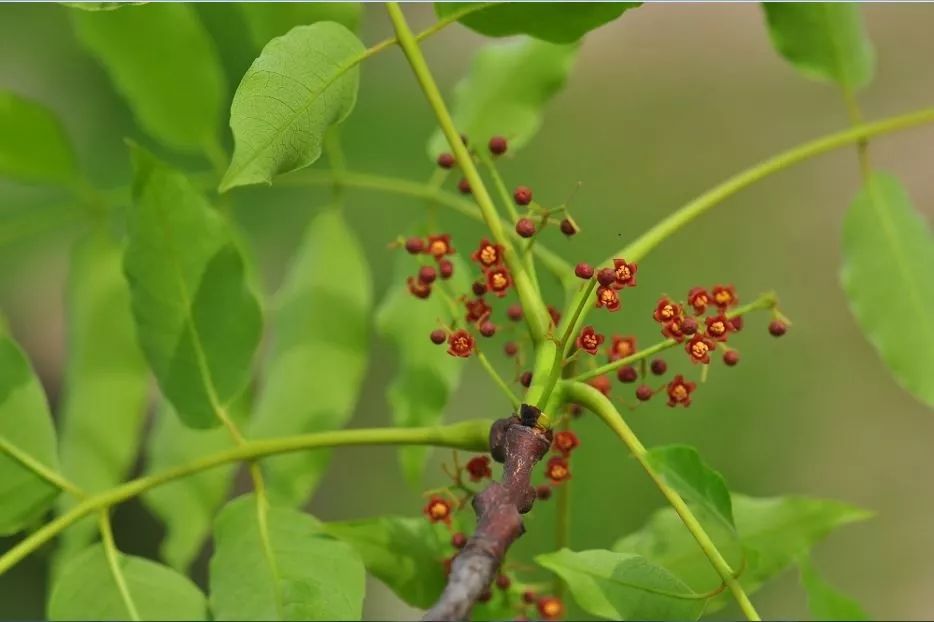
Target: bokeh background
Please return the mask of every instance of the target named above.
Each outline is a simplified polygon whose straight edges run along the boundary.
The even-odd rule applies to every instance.
[[[838,284],[841,220],[860,183],[854,151],[842,149],[778,174],[746,190],[668,241],[640,265],[638,289],[628,291],[622,313],[599,316],[602,329],[636,333],[644,344],[657,339],[649,311],[660,292],[684,293],[691,285],[732,281],[746,299],[774,288],[795,325],[781,342],[767,336],[765,316],[750,317],[736,341],[744,361],[732,371],[716,365],[690,410],[670,410],[658,399],[629,416],[647,445],[679,441],[694,444],[735,490],[758,496],[799,493],[840,499],[876,511],[874,520],[841,529],[818,547],[815,560],[831,583],[858,597],[871,615],[881,619],[930,619],[934,614],[934,486],[934,414],[900,390],[856,327]],[[772,153],[847,125],[845,109],[836,88],[803,79],[772,50],[758,5],[653,4],[634,10],[588,36],[567,86],[549,106],[544,127],[528,147],[502,168],[510,184],[528,183],[544,204],[559,204],[579,180],[583,184],[572,205],[583,232],[571,242],[552,231],[546,241],[571,261],[598,260],[709,186]],[[0,5],[0,86],[45,103],[62,118],[92,179],[102,189],[122,185],[130,178],[124,135],[149,143],[100,67],[76,44],[64,6],[28,4]],[[59,400],[64,364],[63,293],[70,244],[81,230],[81,212],[62,209],[62,197],[41,189],[0,184],[0,308],[37,368],[53,405]],[[364,64],[358,105],[342,131],[350,168],[423,180],[433,171],[424,149],[434,121],[399,50],[382,53]],[[639,527],[664,502],[620,444],[586,415],[576,426],[583,441],[574,463],[571,545],[577,549],[609,546],[620,536]],[[934,5],[865,5],[867,27],[878,51],[877,77],[859,100],[871,120],[931,105],[934,97]],[[382,513],[418,514],[421,493],[405,484],[393,449],[345,449],[336,453],[329,473],[308,507],[322,519],[362,517]],[[260,257],[266,290],[273,291],[309,217],[328,200],[327,190],[270,190],[237,191],[234,212]],[[386,244],[423,210],[421,204],[397,196],[352,191],[347,214],[366,245],[379,297],[391,283]],[[870,150],[874,166],[897,174],[928,221],[934,216],[934,126],[876,139]],[[0,618],[42,618],[48,551],[41,552],[0,579]],[[463,74],[482,38],[457,25],[425,43],[426,55],[446,93]],[[351,426],[384,425],[391,419],[384,393],[395,367],[392,350],[374,337],[371,348],[370,372]],[[198,10],[218,40],[232,92],[250,61],[231,5],[201,5]],[[508,408],[476,364],[468,361],[464,379],[445,413],[445,419],[504,415]],[[125,552],[155,556],[162,527],[139,505],[133,502],[116,510],[117,541]],[[766,617],[807,618],[806,604],[793,570],[761,591],[755,599]],[[553,545],[553,503],[538,505],[513,558],[524,559]],[[369,617],[406,618],[416,614],[374,581],[365,604]],[[391,34],[380,4],[365,8],[361,36],[369,44]],[[445,226],[469,248],[481,233],[475,224],[442,212]],[[418,27],[434,20],[429,5],[407,6]],[[436,456],[425,486],[441,483]],[[190,170],[207,170],[206,162],[180,160]],[[204,581],[204,559],[195,572]]]

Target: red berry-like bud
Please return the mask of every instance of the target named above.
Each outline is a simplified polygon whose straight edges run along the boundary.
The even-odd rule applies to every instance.
[[[545,621],[557,620],[564,616],[565,609],[563,603],[559,598],[553,596],[549,596],[538,599],[537,608],[539,613]]]
[[[453,534],[451,540],[451,545],[457,549],[461,549],[465,546],[467,542],[467,538],[465,534],[460,532],[456,532],[458,533]]]
[[[488,321],[481,323],[479,331],[483,337],[492,337],[496,331],[496,326],[492,323]]]
[[[527,590],[522,593],[522,599],[524,603],[530,604],[535,602],[537,597],[535,593],[531,590]]]
[[[771,335],[775,337],[780,337],[787,333],[787,327],[785,323],[780,320],[776,320],[771,321],[768,327],[768,330]]]
[[[451,169],[454,165],[456,161],[454,155],[450,153],[445,152],[440,154],[437,159],[437,164],[442,168],[447,169]]]
[[[481,603],[485,603],[492,599],[492,594],[491,589],[487,588],[478,596],[477,601]]]
[[[509,319],[515,321],[519,321],[522,317],[522,307],[518,304],[511,304],[507,309],[507,315]]]
[[[593,277],[594,272],[593,267],[586,263],[582,263],[577,264],[575,268],[575,275],[582,279],[589,279]]]
[[[535,491],[537,499],[544,501],[548,500],[552,495],[552,489],[548,484],[543,484],[536,487]]]
[[[441,329],[435,329],[430,334],[430,338],[431,342],[437,345],[441,345],[445,342],[447,337],[445,331]]]
[[[477,482],[492,476],[492,472],[490,466],[490,457],[485,455],[481,456],[476,456],[467,462],[466,467],[465,467],[470,476],[471,481]]]
[[[528,371],[524,371],[520,376],[520,381],[519,379],[521,385],[527,388],[531,385],[532,379],[532,372]]]
[[[612,387],[612,384],[608,376],[602,375],[587,381],[589,384],[605,395],[609,395]]]
[[[432,283],[436,278],[437,274],[435,268],[431,266],[424,266],[420,268],[418,275],[419,280],[423,283],[428,284]]]
[[[619,381],[625,383],[631,383],[637,380],[638,376],[636,369],[632,366],[626,366],[620,367],[617,372],[617,376]]]
[[[578,230],[574,222],[567,218],[561,220],[559,227],[561,232],[565,235],[569,237],[575,235]]]
[[[638,400],[643,401],[648,401],[653,395],[653,391],[650,386],[644,385],[640,385],[637,389],[635,393]]]
[[[425,299],[429,297],[431,293],[431,286],[413,277],[407,277],[407,285],[411,294],[420,299]]]
[[[481,296],[487,292],[487,288],[484,282],[477,281],[472,284],[472,289],[473,293],[477,296]]]
[[[520,218],[516,223],[515,229],[519,236],[526,238],[530,238],[535,234],[536,228],[534,222],[528,218]]]
[[[515,342],[509,341],[504,346],[504,353],[509,357],[515,356],[518,352],[518,346]]]
[[[515,201],[518,205],[525,206],[532,202],[532,190],[525,186],[519,186],[515,189],[513,197]]]
[[[488,148],[493,155],[503,155],[507,150],[507,141],[505,137],[501,136],[495,136],[489,139]]]
[[[657,375],[661,375],[665,374],[667,370],[667,366],[666,362],[662,359],[658,358],[653,360],[650,365],[651,370],[653,374]]]
[[[561,318],[561,314],[559,310],[552,305],[547,305],[546,309],[554,326],[559,326]]]
[[[471,189],[470,184],[466,178],[462,178],[458,183],[458,190],[463,194],[471,194]]]
[[[511,581],[508,576],[504,575],[505,574],[501,574],[497,576],[495,583],[497,587],[502,590],[506,590],[511,586]]]
[[[454,271],[454,266],[451,261],[446,259],[441,259],[438,264],[441,278],[445,280],[449,279],[453,275]]]
[[[697,332],[698,328],[698,324],[696,320],[692,318],[685,318],[680,321],[680,332],[684,334],[689,336],[693,335]]]
[[[726,365],[731,367],[737,365],[740,359],[739,353],[735,350],[729,350],[723,354],[723,361]]]
[[[603,268],[597,272],[597,279],[601,286],[607,287],[614,283],[616,279],[616,275],[614,270],[609,268]]]
[[[743,316],[738,316],[730,319],[730,323],[734,332],[738,332],[742,330],[743,326]]]
[[[419,254],[424,250],[425,244],[423,239],[419,237],[411,237],[406,240],[405,244],[405,248],[409,254]]]

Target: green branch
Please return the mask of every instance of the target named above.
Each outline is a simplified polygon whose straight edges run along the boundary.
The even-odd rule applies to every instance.
[[[116,547],[114,539],[110,520],[107,508],[102,508],[99,514],[99,529],[108,565],[116,586],[126,608],[130,619],[137,622],[141,619],[137,608],[128,588],[124,574],[119,562],[119,552]]]
[[[692,200],[657,224],[604,262],[609,263],[615,258],[623,258],[631,262],[639,262],[660,244],[700,216],[736,193],[773,174],[809,159],[841,147],[859,143],[871,137],[908,129],[934,121],[934,108],[928,108],[866,124],[819,138],[783,152],[731,177]],[[570,311],[593,293],[597,281],[592,280],[569,303],[564,315],[569,322]],[[572,327],[575,335],[584,322],[589,306]]]
[[[395,29],[399,43],[428,102],[435,114],[440,128],[445,136],[458,164],[471,187],[471,191],[479,207],[484,220],[494,240],[505,248],[504,260],[511,273],[524,312],[524,316],[535,341],[540,342],[548,331],[549,316],[539,293],[534,286],[511,240],[505,233],[503,225],[485,185],[466,147],[463,143],[415,38],[410,29],[400,8],[397,3],[387,3],[387,11]]]
[[[204,456],[187,464],[171,468],[158,473],[139,478],[86,498],[71,509],[27,536],[0,557],[0,575],[68,527],[89,514],[126,501],[160,485],[229,463],[255,460],[269,456],[305,450],[346,446],[385,445],[428,445],[475,451],[487,451],[489,430],[493,421],[476,419],[444,426],[405,428],[382,428],[343,430],[250,441],[223,451]]]
[[[702,551],[733,595],[748,620],[759,621],[760,617],[734,572],[688,506],[678,493],[666,484],[662,476],[655,472],[646,458],[646,449],[610,401],[598,390],[586,384],[575,382],[563,382],[565,395],[570,400],[587,408],[599,416],[617,435],[625,444],[668,501],[699,545]]]
[[[23,466],[54,486],[80,499],[86,497],[87,493],[54,470],[48,467],[37,460],[11,443],[5,438],[0,435],[0,452],[5,453]]]

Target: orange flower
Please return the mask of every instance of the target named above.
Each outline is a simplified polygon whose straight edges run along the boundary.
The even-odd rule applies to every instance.
[[[678,375],[667,385],[667,393],[669,398],[667,404],[672,407],[679,405],[686,407],[691,404],[691,393],[696,389],[696,384],[685,380],[682,375]]]

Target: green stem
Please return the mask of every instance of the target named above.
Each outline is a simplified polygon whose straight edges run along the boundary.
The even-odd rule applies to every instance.
[[[476,355],[478,360],[487,372],[490,377],[506,396],[514,407],[518,408],[521,403],[520,399],[516,396],[505,381],[495,369],[487,357],[481,352],[477,350]]]
[[[655,472],[646,457],[646,449],[610,401],[598,390],[586,384],[575,382],[565,382],[566,396],[572,401],[582,405],[598,415],[617,435],[625,444],[673,508],[696,541],[700,548],[731,592],[748,620],[757,621],[761,619],[742,586],[735,576],[734,572],[688,506],[678,493],[666,484],[662,476]]]
[[[842,90],[845,105],[847,110],[851,125],[855,127],[863,124],[863,117],[857,100],[854,92],[850,87],[844,86]],[[871,170],[868,151],[868,141],[865,137],[857,142],[857,154],[861,175],[864,181],[869,178]]]
[[[410,29],[400,8],[397,3],[387,3],[386,7],[401,47],[429,104],[434,112],[440,128],[445,136],[458,164],[469,184],[485,222],[494,240],[505,248],[504,260],[511,273],[524,312],[524,316],[535,341],[542,341],[548,329],[548,315],[539,293],[534,287],[509,237],[505,234],[502,223],[486,187],[468,151],[463,143],[415,38]]]
[[[141,617],[130,593],[122,570],[119,561],[119,553],[115,544],[107,508],[100,510],[99,521],[99,528],[108,565],[121,597],[129,615],[129,620],[140,621]]]
[[[88,494],[77,486],[52,469],[43,464],[11,443],[5,438],[0,435],[0,452],[5,453],[25,467],[49,483],[79,499],[85,498]]]
[[[604,374],[611,373],[622,367],[644,360],[653,355],[679,344],[676,340],[669,338],[637,352],[629,356],[609,363],[584,372],[574,377],[573,381],[582,382]],[[729,318],[738,317],[757,310],[772,309],[777,305],[777,297],[773,291],[760,296],[751,303],[736,308],[725,315]]]
[[[501,201],[504,205],[507,212],[513,224],[519,219],[519,215],[502,177],[496,168],[491,155],[479,148],[478,156],[489,172]]]
[[[248,441],[241,445],[199,458],[189,463],[139,478],[86,498],[71,509],[29,535],[0,557],[0,575],[66,528],[90,513],[124,502],[160,485],[229,463],[255,460],[263,457],[305,450],[356,445],[427,445],[456,448],[471,451],[488,451],[488,435],[492,420],[470,420],[459,423],[443,426],[408,428],[380,428],[334,431],[278,438]]]
[[[278,186],[295,186],[300,187],[332,184],[338,182],[343,186],[397,194],[430,200],[456,211],[472,219],[483,222],[483,216],[479,213],[476,204],[432,185],[390,177],[352,172],[341,172],[318,170],[311,170],[284,177],[276,182]],[[539,244],[534,248],[534,253],[546,268],[561,282],[566,286],[574,278],[572,266],[558,255]],[[523,240],[508,226],[508,222],[501,220],[509,234],[516,243]]]
[[[692,200],[657,224],[604,262],[609,264],[614,257],[620,257],[632,262],[639,262],[657,246],[700,216],[736,193],[773,174],[809,159],[841,147],[864,141],[868,138],[934,122],[934,108],[928,108],[862,125],[822,137],[785,151],[733,176]],[[592,292],[596,284],[592,281],[588,288],[577,295],[571,302],[567,309],[573,309],[582,297],[587,298]],[[579,319],[574,329],[578,330],[586,316],[586,311]]]

